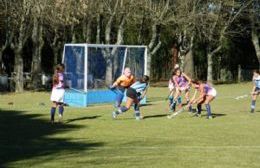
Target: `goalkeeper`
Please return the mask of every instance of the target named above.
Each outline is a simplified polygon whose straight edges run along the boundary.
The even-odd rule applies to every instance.
[[[122,75],[119,77],[117,79],[110,87],[111,91],[112,90],[116,89],[117,90],[116,94],[115,107],[118,108],[120,107],[124,96],[125,89],[129,88],[135,81],[135,77],[132,74],[130,68],[128,68],[128,67],[124,69],[123,75]]]
[[[136,82],[127,89],[126,96],[127,96],[126,105],[124,106],[122,106],[112,113],[112,117],[115,119],[117,116],[118,115],[123,113],[129,110],[132,104],[133,105],[134,103],[135,116],[136,120],[139,120],[143,118],[140,112],[139,108],[139,104],[141,100],[142,99],[143,99],[147,92],[147,90],[149,86],[149,77],[145,75],[144,74],[143,78]]]

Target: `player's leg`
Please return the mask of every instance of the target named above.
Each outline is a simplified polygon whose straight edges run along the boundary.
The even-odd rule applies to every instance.
[[[128,97],[127,96],[126,105],[124,106],[120,106],[117,110],[112,113],[112,117],[115,118],[117,117],[117,115],[121,114],[129,110],[134,101],[132,98]]]
[[[58,103],[59,115],[59,122],[61,122],[63,117],[64,109],[64,104],[62,103]]]
[[[172,106],[173,108],[174,94],[175,93],[174,90],[171,90],[168,98],[169,100],[169,107],[171,111],[173,111]]]
[[[140,120],[144,118],[143,117],[141,114],[140,110],[139,106],[140,108],[139,104],[139,100],[138,99],[134,99],[133,104],[134,102],[134,106],[135,116],[136,120]]]
[[[258,94],[252,94],[251,108],[251,113],[254,113],[255,110],[256,100]]]
[[[208,119],[212,119],[212,115],[211,108],[210,104],[209,104],[215,97],[211,95],[207,95],[206,97],[205,104],[207,112],[207,117]]]
[[[54,101],[53,100],[52,106],[50,110],[51,119],[51,123],[54,123],[55,114],[57,106],[57,103]]]
[[[174,95],[173,103],[171,107],[171,110],[174,111],[176,110],[176,105],[178,102],[179,104],[181,100],[180,95],[181,97],[181,90],[180,90],[176,88],[176,91]]]
[[[201,117],[202,105],[205,101],[206,99],[206,95],[204,98],[197,103],[197,112],[195,116],[200,117]]]
[[[189,104],[190,100],[190,89],[188,87],[185,91],[185,95],[186,103]]]
[[[116,98],[115,103],[115,107],[118,108],[120,107],[124,96],[124,91],[118,90],[118,92],[116,92]]]

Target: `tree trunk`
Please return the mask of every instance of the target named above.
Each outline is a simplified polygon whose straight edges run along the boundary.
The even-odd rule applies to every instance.
[[[147,57],[147,75],[150,76],[151,68],[151,57],[156,54],[156,52],[160,49],[161,45],[160,36],[160,25],[156,24],[153,24],[152,27],[152,37],[148,46]]]
[[[213,68],[213,58],[212,60],[213,56],[211,53],[208,53],[207,56],[207,66],[208,64],[207,69],[207,81],[212,82],[213,80],[213,76],[212,72]]]
[[[192,79],[194,76],[194,64],[193,49],[193,43],[194,37],[192,36],[190,40],[190,44],[188,48],[189,48],[189,49],[185,56],[184,65],[184,72],[187,73]]]
[[[172,48],[172,68],[173,70],[178,61],[178,55],[179,51],[176,43],[175,42]]]
[[[3,54],[5,50],[7,47],[7,45],[3,45],[1,49],[0,50],[0,74],[3,73],[5,73],[5,66],[3,60]]]
[[[59,50],[61,45],[59,40],[60,36],[58,30],[58,28],[55,28],[54,33],[54,38],[51,44],[51,49],[52,47],[54,57],[53,64],[56,65],[58,64],[59,56]]]
[[[258,63],[260,63],[260,46],[258,45],[260,45],[259,41],[259,37],[258,37],[256,32],[253,28],[252,33],[252,40],[256,53],[258,59]]]
[[[24,84],[23,72],[24,62],[23,64],[22,52],[23,46],[20,42],[19,45],[15,50],[15,61],[14,70],[15,74],[14,78],[15,84],[15,92],[23,92],[24,90],[24,86],[23,88]]]
[[[71,43],[76,43],[77,39],[76,41],[76,37],[75,26],[73,25],[71,25],[71,36],[72,38]]]
[[[28,37],[26,35],[26,24],[27,24],[25,20],[25,16],[23,15],[22,14],[21,18],[19,30],[18,39],[14,41],[16,41],[16,43],[11,43],[11,48],[14,49],[15,56],[15,60],[14,69],[15,75],[14,79],[15,85],[15,92],[23,92],[24,90],[24,82],[23,73],[24,63],[22,55],[23,53],[23,48],[26,41]]]
[[[54,60],[53,65],[57,65],[58,64],[60,55],[59,54],[59,46],[61,45],[57,45],[54,49],[53,47]]]
[[[101,42],[101,35],[100,37],[101,29],[101,18],[100,13],[97,17],[97,21],[96,32],[96,44],[100,44]]]
[[[86,43],[90,43],[91,37],[91,26],[92,22],[90,18],[87,20],[85,17],[83,24],[83,36]]]
[[[207,81],[212,82],[213,80],[213,57],[216,53],[220,51],[222,47],[220,43],[220,45],[212,51],[210,52],[209,48],[208,50],[207,59]]]
[[[41,64],[42,58],[41,60],[42,53],[42,49],[44,44],[44,40],[42,36],[43,30],[42,30],[43,28],[40,22],[39,23],[39,19],[35,17],[34,20],[34,24],[32,36],[33,48],[32,62],[31,66],[32,82],[33,88],[35,89],[39,86],[41,82],[41,78],[40,74],[42,71]]]
[[[143,44],[144,39],[143,41],[144,34],[143,36],[144,31],[145,21],[145,13],[144,16],[142,18],[140,26],[138,33],[138,39],[137,40],[138,44]]]
[[[106,61],[106,82],[109,84],[111,84],[113,80],[113,75],[111,74],[115,73],[113,71],[113,64],[114,60],[113,56],[110,52],[109,49],[108,50],[104,52],[105,57]],[[105,42],[106,44],[110,44],[111,42],[111,35],[112,25],[116,12],[117,7],[118,7],[119,0],[117,0],[112,13],[110,16],[108,21],[105,27]]]
[[[112,56],[109,50],[110,49],[105,49],[104,55],[106,60],[106,75],[105,82],[106,80],[107,84],[111,84],[113,80],[113,74],[112,76],[113,71],[112,64],[113,63]],[[111,34],[111,29],[113,17],[111,16],[106,26],[105,31],[105,40],[106,44],[110,44]]]
[[[185,56],[184,67],[184,71],[189,77],[193,78],[194,76],[194,66],[193,53],[193,49],[191,48]]]

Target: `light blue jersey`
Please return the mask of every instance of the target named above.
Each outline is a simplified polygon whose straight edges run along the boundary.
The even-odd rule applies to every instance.
[[[254,77],[253,81],[254,81],[256,88],[260,88],[260,76],[256,76],[258,77]]]
[[[131,88],[135,89],[137,93],[141,93],[145,91],[148,86],[148,84],[146,83],[142,83],[138,81],[136,82],[130,86]]]

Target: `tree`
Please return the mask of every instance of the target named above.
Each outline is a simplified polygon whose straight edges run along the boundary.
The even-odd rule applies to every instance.
[[[257,0],[253,0],[251,12],[251,32],[252,40],[256,53],[258,60],[259,64],[260,62],[260,43],[259,39],[260,35],[260,2]]]
[[[31,0],[20,0],[17,2],[12,1],[11,5],[12,9],[9,14],[11,18],[11,22],[15,23],[11,26],[12,32],[12,33],[16,34],[15,35],[10,45],[13,50],[15,54],[14,73],[15,91],[18,92],[23,92],[24,88],[24,81],[23,72],[24,66],[23,53],[23,49],[25,44],[28,39],[30,34],[30,30],[29,28],[31,23],[30,22],[30,17],[32,6],[35,2]]]
[[[199,14],[198,13],[200,24],[196,25],[196,27],[200,34],[200,38],[207,43],[207,62],[208,66],[207,73],[207,80],[212,82],[213,78],[213,57],[217,53],[222,49],[223,39],[232,37],[234,34],[238,34],[242,30],[230,30],[231,27],[235,22],[243,13],[249,6],[253,1],[240,2],[233,0],[221,1],[223,0],[216,0],[209,2],[202,2],[201,6],[201,10]]]

